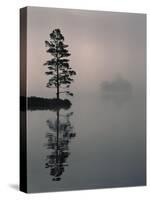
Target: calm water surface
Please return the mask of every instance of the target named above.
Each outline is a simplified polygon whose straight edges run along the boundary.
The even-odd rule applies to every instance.
[[[27,137],[28,143],[27,147],[28,151],[27,160],[28,158],[28,192],[40,192],[64,190],[111,187],[127,186],[144,185],[145,183],[145,110],[145,96],[141,94],[132,94],[132,95],[120,97],[113,96],[103,97],[96,95],[77,97],[73,97],[72,106],[69,110],[51,111],[28,111],[27,119],[28,121],[28,133]]]

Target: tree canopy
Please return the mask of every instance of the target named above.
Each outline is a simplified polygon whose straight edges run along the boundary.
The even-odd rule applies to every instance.
[[[74,94],[69,91],[70,84],[74,81],[73,76],[77,74],[76,73],[69,64],[69,59],[67,58],[71,55],[68,50],[68,45],[64,44],[64,37],[61,32],[60,29],[56,29],[52,31],[49,36],[49,41],[46,40],[45,43],[46,47],[48,47],[47,51],[45,51],[51,55],[51,59],[47,61],[43,64],[47,66],[48,66],[48,71],[44,72],[50,77],[46,86],[49,88],[57,88],[57,92],[56,94],[58,99],[60,93],[65,93],[68,95],[74,96],[72,95]],[[64,91],[60,91],[60,88],[65,88],[68,89]]]

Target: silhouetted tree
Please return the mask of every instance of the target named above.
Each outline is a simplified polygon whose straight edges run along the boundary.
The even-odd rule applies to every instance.
[[[73,96],[73,93],[72,93],[68,90],[70,86],[70,85],[73,81],[73,78],[70,78],[74,75],[76,75],[76,73],[69,65],[69,59],[66,58],[69,57],[71,55],[67,49],[68,45],[64,44],[64,37],[61,32],[60,29],[54,29],[50,35],[50,40],[45,42],[46,47],[48,47],[47,52],[51,54],[52,58],[45,63],[44,65],[48,65],[48,71],[46,72],[45,73],[50,76],[50,78],[47,84],[48,89],[49,88],[53,88],[51,87],[57,88],[57,94],[56,92],[57,98],[58,100],[59,98],[60,93],[65,93],[69,95]],[[62,87],[64,88],[68,88],[68,89],[64,91],[60,91],[61,86]]]

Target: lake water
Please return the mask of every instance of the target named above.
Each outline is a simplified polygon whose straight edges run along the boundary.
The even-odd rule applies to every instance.
[[[145,150],[146,142],[145,95],[134,92],[130,95],[117,96],[115,95],[106,96],[94,95],[78,97],[78,94],[71,99],[72,105],[69,110],[51,111],[27,111],[27,160],[28,161],[27,170],[28,192],[43,192],[63,190],[86,189],[111,187],[132,186],[145,185],[146,163],[146,154]]]

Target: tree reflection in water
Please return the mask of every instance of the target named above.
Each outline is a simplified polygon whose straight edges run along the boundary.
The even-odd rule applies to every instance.
[[[74,128],[71,123],[70,118],[73,114],[73,112],[71,112],[65,115],[61,115],[60,112],[60,110],[57,110],[56,119],[55,121],[49,120],[46,121],[47,124],[50,130],[51,131],[46,134],[46,137],[48,141],[46,145],[47,149],[51,150],[49,155],[47,155],[46,159],[45,168],[50,168],[50,175],[53,176],[52,180],[55,181],[60,181],[61,179],[61,175],[62,175],[64,171],[66,166],[68,166],[67,159],[68,158],[70,154],[69,149],[69,143],[72,141],[70,140],[76,136],[74,129]]]

